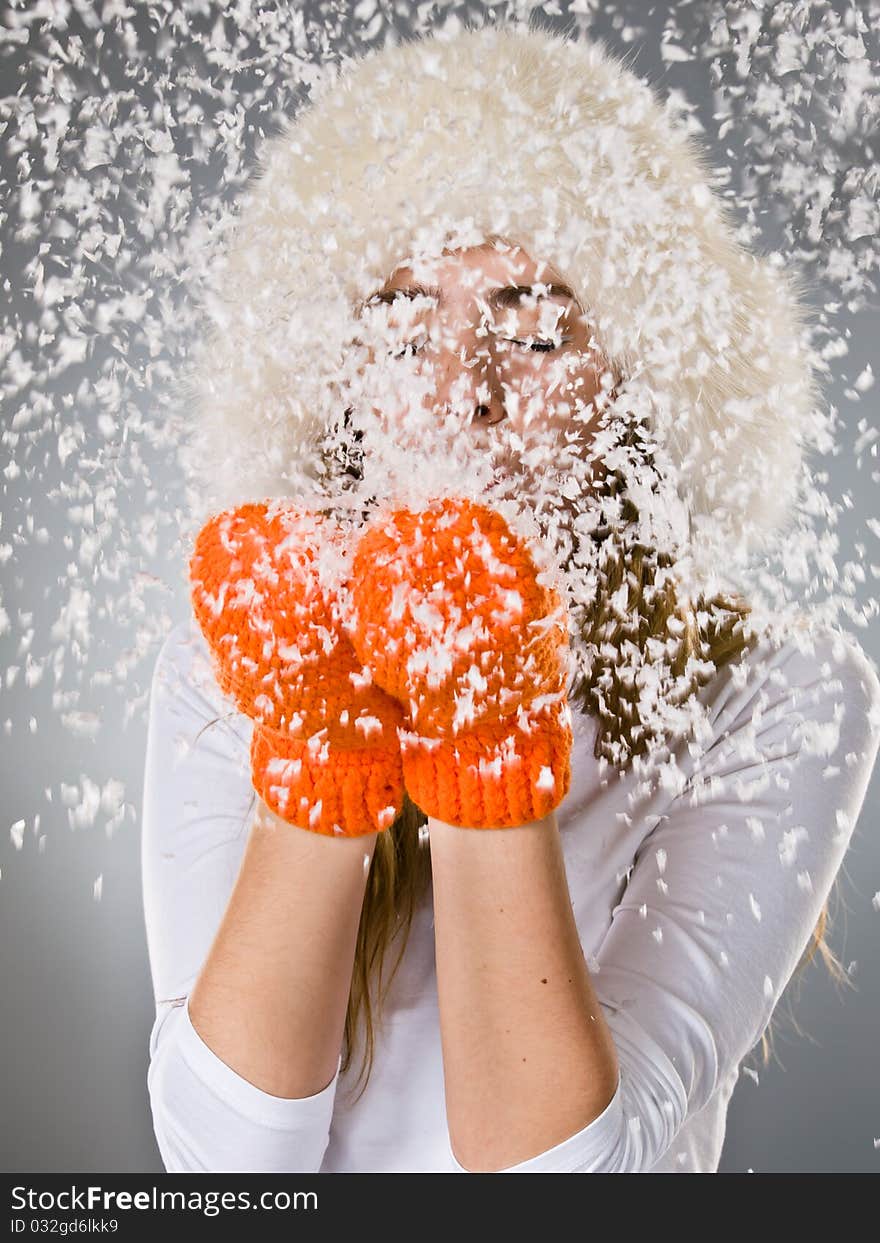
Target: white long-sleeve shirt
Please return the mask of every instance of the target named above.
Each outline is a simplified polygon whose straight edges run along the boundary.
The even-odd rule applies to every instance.
[[[719,1166],[728,1105],[743,1059],[758,1042],[809,940],[856,826],[880,742],[880,680],[857,641],[822,631],[811,654],[791,637],[780,647],[765,640],[749,655],[744,674],[727,665],[699,693],[709,710],[713,738],[701,747],[674,751],[685,788],[605,767],[593,757],[596,722],[576,707],[571,789],[557,811],[571,900],[593,984],[615,1042],[620,1070],[616,1093],[601,1115],[561,1144],[504,1172],[714,1172]],[[430,886],[413,920],[405,954],[388,994],[369,1084],[356,1103],[340,1070],[323,1090],[305,1100],[274,1097],[250,1083],[215,1055],[190,1022],[187,1000],[219,925],[241,863],[255,800],[248,757],[252,725],[217,689],[204,639],[191,618],[172,629],[159,653],[153,677],[146,759],[142,849],[144,907],[156,1013],[149,1044],[148,1087],[157,1142],[166,1171],[335,1172],[466,1172],[452,1153],[446,1119]]]

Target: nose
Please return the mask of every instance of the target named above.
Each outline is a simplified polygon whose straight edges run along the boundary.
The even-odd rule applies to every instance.
[[[454,379],[458,385],[465,383],[473,390],[471,423],[480,427],[491,426],[507,418],[504,389],[499,376],[491,345],[483,338],[468,358],[464,349],[452,361],[450,381]]]
[[[500,421],[506,416],[502,406],[499,412],[493,412],[492,406],[482,403],[476,405],[473,416],[473,422],[483,426],[491,426]]]

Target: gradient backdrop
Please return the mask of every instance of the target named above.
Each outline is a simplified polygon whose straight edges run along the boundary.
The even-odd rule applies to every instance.
[[[130,720],[119,698],[92,683],[89,703],[104,721],[98,741],[73,737],[60,726],[49,675],[38,686],[0,680],[2,736],[0,758],[5,826],[0,826],[0,968],[3,1019],[0,1025],[0,1167],[9,1172],[161,1172],[152,1130],[146,1083],[153,1006],[141,902],[139,837],[148,690],[153,661],[149,657],[130,673]],[[777,1059],[765,1071],[755,1050],[746,1062],[758,1076],[742,1075],[731,1105],[721,1171],[876,1171],[880,1166],[880,1081],[877,1034],[880,1029],[880,913],[871,903],[880,886],[880,775],[875,773],[832,908],[831,945],[849,968],[856,990],[837,991],[821,962],[814,962],[777,1011]],[[0,566],[10,628],[0,639],[2,667],[27,664],[27,630],[44,622],[72,554],[65,544],[65,510],[51,497],[66,475],[56,456],[31,472],[7,469],[17,451],[3,441],[2,536],[15,550]],[[840,562],[867,556],[863,600],[877,587],[869,565],[880,558],[864,520],[874,516],[877,459],[866,453],[858,470],[853,450],[860,422],[877,423],[877,389],[868,390],[856,405],[843,392],[875,357],[880,324],[876,309],[868,308],[842,321],[852,330],[848,357],[835,360],[827,397],[841,410],[843,452],[827,464],[831,497],[851,496],[840,525]],[[710,146],[723,159],[735,137],[715,143],[708,71],[698,63],[669,63],[659,54],[660,18],[637,11],[644,32],[629,43],[605,8],[590,24],[611,48],[634,55],[633,66],[657,86],[681,90],[698,105]],[[119,488],[116,522],[135,528],[152,507],[180,504],[180,475],[171,450],[156,444],[148,455],[155,493]],[[109,836],[102,819],[78,825],[70,811],[83,800],[82,775],[99,773],[124,782],[125,817]],[[94,616],[84,677],[115,666],[129,648],[127,626],[143,628],[144,618]],[[162,563],[162,549],[143,552],[141,566],[169,584],[155,607],[165,629],[189,610],[182,565]],[[14,533],[31,522],[51,533],[43,546],[15,541]],[[880,638],[875,626],[856,635],[875,661],[880,660]],[[7,63],[2,94],[9,98],[20,88],[15,64]],[[784,238],[768,220],[766,242],[785,250]],[[4,276],[15,290],[14,253],[6,252]],[[18,173],[11,159],[5,176],[14,183]],[[2,425],[9,428],[16,407],[8,407]],[[791,1005],[802,1033],[784,1015]],[[680,7],[679,23],[687,27],[687,7]],[[93,888],[100,875],[103,890],[98,901]],[[870,153],[853,151],[855,164]],[[16,64],[28,54],[19,44]]]

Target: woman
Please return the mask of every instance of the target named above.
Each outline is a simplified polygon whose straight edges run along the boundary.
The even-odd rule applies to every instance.
[[[217,280],[213,327],[192,371],[196,537],[189,568],[194,616],[169,634],[156,664],[149,726],[143,836],[144,902],[157,1009],[148,1079],[157,1143],[168,1171],[715,1171],[732,1088],[801,958],[823,944],[825,904],[852,835],[877,753],[878,676],[854,640],[803,624],[775,634],[720,577],[791,522],[814,388],[792,285],[737,245],[694,152],[642,85],[593,45],[494,27],[387,49],[349,68],[271,143]]]

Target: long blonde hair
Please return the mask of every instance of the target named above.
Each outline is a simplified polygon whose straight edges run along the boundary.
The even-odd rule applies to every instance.
[[[588,673],[576,679],[569,693],[570,703],[598,719],[595,758],[605,757],[624,770],[636,755],[646,754],[657,736],[639,722],[634,679],[623,677],[613,654],[624,637],[644,655],[651,650],[651,640],[668,640],[670,618],[678,619],[682,642],[669,671],[680,678],[694,657],[697,670],[709,663],[715,671],[694,674],[688,695],[756,641],[742,625],[751,608],[740,595],[725,593],[683,601],[671,569],[672,559],[627,538],[640,515],[626,492],[623,474],[613,470],[606,481],[606,495],[621,497],[621,523],[599,529],[592,537],[601,544],[602,570],[598,598],[578,624],[583,639],[598,653]],[[395,822],[377,838],[361,912],[344,1033],[343,1071],[351,1067],[359,1025],[363,1026],[363,1057],[354,1085],[361,1084],[359,1097],[367,1087],[375,1049],[375,1028],[386,994],[403,958],[414,915],[429,885],[431,870],[425,815],[407,798]],[[801,972],[819,952],[837,982],[852,983],[844,967],[828,945],[829,905],[827,901],[795,972]],[[624,618],[610,602],[624,581],[628,585],[627,608]],[[337,447],[334,466],[357,478],[359,471]],[[763,1064],[769,1063],[772,1052],[771,1022],[761,1037]],[[632,428],[624,435],[630,445],[639,445],[638,429]],[[390,948],[396,942],[396,953],[389,969]]]

